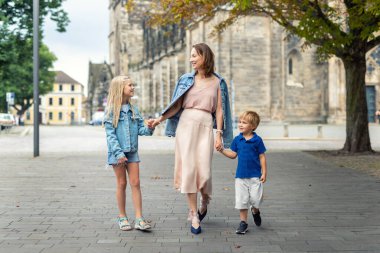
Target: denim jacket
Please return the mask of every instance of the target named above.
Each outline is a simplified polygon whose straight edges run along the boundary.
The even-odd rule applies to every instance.
[[[108,155],[108,164],[113,164],[117,163],[117,160],[125,156],[124,152],[136,152],[138,149],[138,135],[152,135],[154,130],[149,128],[144,125],[144,121],[138,110],[136,106],[133,106],[134,112],[134,116],[132,115],[132,111],[129,104],[127,106],[127,110],[121,110],[117,127],[115,129],[112,123],[113,119],[113,112],[111,111],[109,116],[104,118],[104,123],[106,134],[107,139]]]
[[[225,80],[218,74],[214,73],[215,76],[219,78],[220,82],[221,96],[222,100],[223,122],[223,139],[224,147],[229,148],[231,144],[233,138],[233,134],[231,112],[230,105],[229,101],[228,88]],[[162,114],[166,113],[178,100],[180,98],[193,86],[195,77],[195,73],[194,71],[191,73],[187,73],[181,76],[178,81],[174,90],[171,102],[162,112]],[[165,133],[168,136],[175,136],[176,130],[179,120],[181,114],[183,110],[183,108],[172,117],[167,119]],[[214,121],[214,127],[216,130],[216,116],[214,112],[212,114]]]

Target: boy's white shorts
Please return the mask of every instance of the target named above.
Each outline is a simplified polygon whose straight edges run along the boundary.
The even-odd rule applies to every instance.
[[[263,185],[259,178],[235,178],[235,202],[236,200],[235,208],[238,209],[249,209],[251,205],[252,206],[256,208],[259,208],[262,202],[263,196]]]

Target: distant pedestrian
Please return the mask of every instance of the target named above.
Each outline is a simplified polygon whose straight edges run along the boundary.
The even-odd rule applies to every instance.
[[[218,148],[222,147],[222,141],[228,147],[233,139],[231,113],[227,85],[225,80],[215,72],[214,65],[214,54],[207,44],[203,43],[193,45],[190,54],[190,62],[194,70],[192,73],[186,73],[180,77],[175,87],[172,100],[168,107],[163,111],[161,116],[154,121],[153,126],[155,126],[167,119],[165,134],[176,138],[175,145],[174,187],[182,193],[186,194],[189,210],[188,218],[191,222],[190,231],[194,234],[202,233],[200,223],[205,217],[207,213],[207,207],[211,198],[212,190],[212,182],[211,169],[214,147]],[[197,206],[198,191],[201,194],[199,210]],[[214,142],[213,128],[217,129]]]
[[[375,113],[378,120],[378,124],[380,124],[380,110],[377,110],[376,113]]]
[[[139,172],[138,135],[153,135],[154,128],[149,128],[144,125],[144,121],[139,112],[136,106],[131,104],[131,99],[134,95],[134,86],[131,79],[126,76],[118,76],[113,78],[110,84],[107,102],[106,113],[104,119],[104,124],[106,133],[108,150],[108,164],[112,165],[116,178],[117,185],[116,192],[116,197],[119,211],[118,222],[120,230],[131,230],[132,228],[126,213],[126,192],[127,178],[126,173],[128,173],[129,181],[132,192],[132,201],[134,206],[136,219],[134,225],[135,229],[144,230],[150,229],[151,227],[142,216],[142,201],[140,185]],[[150,125],[153,119],[147,121]]]
[[[250,111],[246,111],[240,115],[238,126],[240,133],[232,142],[230,150],[222,148],[218,150],[227,157],[234,159],[238,156],[238,163],[235,178],[235,208],[240,210],[240,224],[236,231],[237,234],[245,234],[248,229],[248,209],[250,210],[253,216],[254,222],[257,226],[261,226],[261,218],[259,208],[262,202],[263,196],[263,185],[266,181],[267,173],[266,158],[265,153],[266,149],[262,139],[254,132],[260,123],[260,117],[256,112]]]

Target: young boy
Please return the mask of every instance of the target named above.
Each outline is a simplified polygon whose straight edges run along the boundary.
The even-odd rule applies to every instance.
[[[261,220],[259,208],[262,202],[263,192],[263,183],[265,183],[267,174],[266,161],[265,153],[266,149],[262,140],[254,131],[258,126],[260,122],[260,116],[255,112],[251,111],[247,111],[240,114],[238,126],[240,134],[233,139],[230,150],[221,149],[220,152],[227,157],[234,159],[238,156],[238,165],[236,170],[235,183],[235,198],[236,203],[235,208],[240,210],[240,217],[241,221],[236,231],[237,234],[245,234],[248,229],[247,219],[249,206],[253,216],[254,222],[257,226],[261,226]]]

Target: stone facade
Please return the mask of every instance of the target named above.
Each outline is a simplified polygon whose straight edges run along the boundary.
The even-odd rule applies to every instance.
[[[146,26],[143,15],[134,15],[135,19],[131,19],[131,14],[121,11],[122,1],[111,1],[110,7],[111,21],[110,48],[110,60],[115,74],[128,72],[138,85],[136,100],[142,112],[148,114],[153,114],[159,112],[167,106],[177,79],[184,73],[192,71],[189,62],[191,46],[196,43],[205,42],[212,48],[215,54],[216,71],[226,79],[230,93],[230,100],[234,119],[242,112],[246,110],[256,110],[261,116],[263,121],[272,122],[297,122],[308,123],[345,122],[345,98],[344,69],[339,59],[333,58],[327,62],[319,63],[317,59],[314,47],[305,51],[301,50],[302,41],[295,37],[285,40],[287,34],[280,26],[264,16],[249,16],[241,18],[237,22],[215,37],[209,36],[214,26],[229,13],[221,11],[214,17],[210,19],[205,19],[187,26],[185,30],[172,26],[159,29],[153,29]],[[371,81],[376,88],[375,92],[379,93],[379,64],[373,64],[375,69]],[[137,1],[140,5],[140,11],[147,7],[150,2],[142,1]],[[379,96],[376,97],[376,108],[380,107]],[[119,49],[127,45],[125,52]]]
[[[88,91],[86,105],[87,116],[86,121],[89,122],[93,114],[98,111],[105,111],[106,102],[110,80],[112,79],[112,73],[110,67],[110,65],[105,62],[101,63],[95,63],[89,62],[89,70],[87,90]]]

